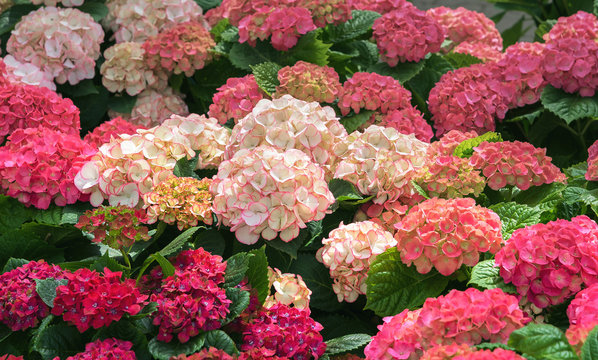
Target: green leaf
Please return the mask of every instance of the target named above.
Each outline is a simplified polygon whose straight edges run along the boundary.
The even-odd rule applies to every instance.
[[[365,334],[351,334],[325,341],[327,345],[325,355],[332,355],[341,354],[345,352],[357,349],[365,345],[370,342],[372,336]]]
[[[270,62],[266,62],[256,65],[251,65],[250,67],[252,71],[258,85],[269,97],[276,91],[276,88],[280,83],[278,79],[278,72],[282,67],[276,63]]]
[[[179,235],[166,246],[161,250],[160,249],[159,254],[165,257],[170,255],[177,251],[186,245],[191,238],[197,231],[200,227],[196,226],[188,229]]]
[[[225,19],[220,20],[216,25],[211,28],[210,32],[214,38],[215,42],[220,42],[222,39],[222,35],[225,30],[232,27],[230,24],[229,20],[225,18]]]
[[[56,262],[65,261],[61,250],[40,239],[35,233],[25,230],[14,230],[0,235],[0,266],[4,267],[9,258],[21,258],[29,260],[35,260],[44,259],[49,262]]]
[[[441,275],[434,270],[427,274],[419,274],[414,266],[408,267],[402,263],[398,250],[393,247],[378,256],[371,265],[366,282],[367,286],[367,302],[365,309],[373,310],[378,316],[389,316],[397,314],[405,309],[414,309],[422,305],[427,298],[440,295],[448,283],[448,278]]]
[[[232,65],[240,69],[251,71],[251,65],[256,65],[265,62],[276,62],[279,56],[277,51],[274,49],[266,42],[258,41],[255,48],[246,43],[236,43],[232,45],[229,54],[229,59]]]
[[[69,280],[63,279],[45,278],[47,279],[35,279],[36,285],[36,291],[37,293],[45,304],[52,308],[54,303],[54,300],[56,296],[56,287],[63,285],[67,285],[68,281]]]
[[[16,199],[4,195],[0,195],[0,234],[2,234],[18,228],[25,222],[31,218],[31,211]]]
[[[305,229],[301,229],[298,236],[290,241],[286,242],[282,240],[278,237],[272,240],[266,242],[267,245],[277,250],[287,254],[292,258],[290,259],[296,259],[298,251],[302,246],[308,235],[309,230]]]
[[[97,259],[91,264],[91,268],[99,272],[103,272],[105,267],[112,271],[123,271],[127,269],[112,257],[111,257],[111,252],[117,253],[112,255],[113,256],[117,256],[121,254],[114,249],[105,247],[109,249],[104,252],[104,255]],[[99,244],[102,245],[104,244]]]
[[[198,179],[202,179],[195,173],[195,169],[199,158],[199,152],[197,151],[195,156],[191,159],[187,159],[187,157],[183,157],[177,161],[173,170],[173,174],[177,177],[188,177]]]
[[[2,273],[9,272],[30,262],[30,260],[23,259],[19,258],[11,258],[13,257],[9,258],[2,271]]]
[[[149,256],[152,258],[156,261],[157,261],[160,266],[162,269],[163,277],[168,277],[174,275],[175,271],[175,267],[161,254],[160,253],[156,253]]]
[[[181,344],[176,338],[169,342],[161,342],[155,337],[149,341],[148,346],[149,351],[153,357],[159,360],[168,360],[172,357],[177,356],[182,354],[189,355],[200,351],[205,341],[205,335],[201,334],[190,339],[187,343]]]
[[[424,188],[423,188],[413,180],[412,179],[411,184],[418,193],[418,194],[422,196],[426,199],[430,199],[430,197],[427,193]]]
[[[270,291],[268,275],[268,259],[265,252],[265,246],[263,246],[259,249],[254,249],[249,252],[250,256],[248,266],[246,273],[249,283],[253,289],[257,291],[260,304],[263,304]]]
[[[132,96],[125,94],[118,96],[113,96],[109,98],[107,104],[108,108],[118,113],[123,114],[130,114],[136,102],[136,96]]]
[[[228,288],[224,291],[226,291],[226,298],[232,301],[229,307],[229,312],[223,324],[226,324],[237,318],[249,305],[250,301],[250,295],[248,291],[243,290],[239,288]]]
[[[531,125],[544,113],[544,109],[540,109],[529,113],[517,116],[503,120],[506,122],[520,122],[525,121],[530,125]]]
[[[338,202],[339,201],[359,200],[363,199],[362,195],[359,193],[353,184],[345,180],[339,179],[331,179],[328,185],[330,190]]]
[[[195,1],[201,8],[204,13],[208,10],[218,6],[221,4],[222,0],[195,0]]]
[[[206,348],[213,347],[222,350],[231,355],[235,355],[239,353],[239,352],[234,342],[228,334],[221,330],[214,330],[206,333],[206,336],[204,346]]]
[[[550,31],[552,27],[556,24],[557,20],[553,19],[548,19],[539,24],[534,34],[534,40],[538,42],[544,42],[543,37],[544,35]]]
[[[92,130],[100,124],[104,118],[108,109],[110,98],[109,92],[103,87],[97,88],[99,94],[88,94],[90,95],[72,97],[73,103],[80,109],[81,128],[82,126],[81,133],[83,134]]]
[[[382,15],[374,11],[356,10],[351,11],[352,19],[338,25],[330,25],[326,27],[323,34],[324,38],[327,42],[338,43],[345,41],[354,39],[369,32],[372,28],[374,21]]]
[[[78,204],[68,205],[63,207],[52,204],[47,210],[41,210],[37,209],[33,211],[32,218],[38,223],[43,224],[60,226],[61,225],[73,225],[77,223],[80,216],[87,210],[92,208],[87,204]]]
[[[21,19],[24,16],[35,10],[39,7],[31,4],[23,4],[21,5],[16,5],[12,6],[5,11],[0,15],[0,35],[10,32],[14,27]]]
[[[367,122],[371,117],[375,111],[367,110],[362,110],[361,112],[348,117],[344,117],[340,119],[340,122],[345,128],[349,134],[357,130],[358,128],[367,123]]]
[[[586,161],[573,165],[568,168],[564,169],[563,171],[566,175],[568,179],[568,185],[579,186],[583,187],[586,183],[588,181],[584,178],[588,168],[588,165]]]
[[[530,355],[539,360],[577,360],[578,358],[568,341],[564,333],[556,327],[548,324],[530,324],[511,333],[508,344],[519,352]]]
[[[288,63],[293,64],[300,60],[301,60],[323,66],[328,64],[328,51],[332,44],[327,44],[318,38],[319,30],[315,30],[306,34],[299,39],[296,46],[290,49],[287,54]]]
[[[541,101],[543,106],[569,124],[576,120],[591,117],[598,117],[598,93],[592,97],[583,97],[578,94],[569,94],[560,89],[555,88],[548,84],[544,89],[541,95]]]
[[[594,0],[593,7],[593,14],[597,16],[598,16],[598,0]]]
[[[95,95],[100,94],[98,90],[95,86],[92,79],[87,79],[82,81],[81,81],[75,85],[67,85],[69,84],[60,85],[58,88],[59,93],[66,95],[70,97],[79,97],[89,95]]]
[[[77,9],[86,13],[90,14],[95,21],[99,22],[108,15],[109,11],[108,7],[103,3],[95,1],[85,1],[82,6],[77,7]]]
[[[224,252],[226,246],[225,241],[222,235],[218,230],[212,229],[206,229],[208,230],[201,231],[195,238],[194,244],[196,248],[201,247],[205,250],[213,254],[222,255]]]
[[[476,137],[471,139],[468,139],[462,142],[456,147],[454,151],[454,155],[463,158],[467,158],[472,156],[474,151],[473,148],[478,146],[483,142],[499,142],[503,141],[500,133],[488,132]]]
[[[378,50],[376,44],[371,42],[367,40],[361,40],[357,41],[350,42],[347,46],[358,51],[359,56],[353,59],[352,59],[351,63],[355,65],[359,71],[366,71],[366,69],[377,62],[379,58]]]
[[[56,357],[65,358],[74,355],[79,352],[84,350],[85,342],[81,333],[73,326],[69,326],[65,323],[61,323],[54,325],[49,325],[49,322],[44,321],[37,331],[31,344],[31,350],[39,353],[44,360],[51,360]],[[45,319],[51,320],[53,318],[49,317]]]
[[[536,208],[524,204],[520,204],[513,202],[503,202],[490,206],[490,209],[497,213],[501,219],[502,227],[502,234],[504,239],[507,240],[515,230],[521,228],[539,223],[542,211]]]
[[[369,68],[368,67],[368,72],[372,72],[377,73],[381,75],[388,76],[392,77],[397,80],[402,84],[406,83],[408,81],[414,77],[424,69],[426,61],[423,60],[418,62],[406,62],[397,64],[395,67],[390,67],[387,63],[381,62],[375,64]]]
[[[297,255],[297,260],[293,262],[288,272],[301,275],[307,286],[312,292],[310,303],[310,307],[328,312],[335,311],[342,307],[342,304],[338,301],[337,297],[332,288],[332,280],[329,274],[329,269],[325,267],[322,263],[318,262],[313,254],[305,253],[301,253]]]
[[[444,54],[444,58],[450,62],[452,66],[456,69],[464,67],[468,67],[474,64],[478,64],[483,62],[482,60],[472,55],[468,54],[458,53],[452,52],[445,55]]]
[[[595,189],[581,194],[579,200],[586,204],[586,205],[590,206],[595,213],[598,214],[598,189]]]
[[[249,268],[249,257],[251,256],[246,253],[242,252],[236,254],[232,256],[226,260],[226,264],[225,281],[223,285],[224,288],[228,288],[233,287],[239,284],[243,279]]]
[[[499,267],[495,266],[494,258],[489,260],[485,260],[480,262],[473,267],[471,277],[467,285],[473,285],[482,289],[488,289],[499,288],[508,293],[516,294],[516,288],[511,284],[506,284],[499,273]]]
[[[427,111],[427,105],[426,101],[428,98],[430,91],[445,73],[454,70],[454,69],[450,62],[443,57],[437,54],[432,54],[425,62],[425,66],[417,75],[407,82],[407,85],[413,94],[414,100],[417,104],[420,110]]]
[[[526,31],[523,30],[523,24],[525,20],[525,16],[522,16],[518,21],[509,28],[503,31],[501,35],[503,39],[503,46],[505,49],[510,46],[516,43],[522,36]]]
[[[590,332],[585,341],[582,347],[581,352],[581,360],[598,360],[598,326],[596,326]]]

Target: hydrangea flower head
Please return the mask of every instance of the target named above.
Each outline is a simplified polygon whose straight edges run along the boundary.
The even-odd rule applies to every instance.
[[[203,348],[200,352],[190,355],[181,354],[177,356],[173,356],[170,360],[235,360],[232,356],[222,350],[212,347],[207,348]]]
[[[445,38],[445,31],[439,23],[425,12],[414,7],[404,7],[387,13],[375,20],[372,27],[373,31],[373,37],[381,54],[381,59],[392,67],[396,66],[400,62],[416,62],[421,60],[429,53],[434,53],[439,51]]]
[[[479,196],[486,186],[486,181],[479,171],[475,169],[469,164],[468,159],[461,158],[453,155],[440,155],[436,156],[430,156],[424,167],[421,168],[414,180],[420,186],[425,190],[430,197],[449,198],[453,198],[464,197],[471,194],[475,196]]]
[[[48,72],[41,69],[40,67],[28,62],[20,62],[11,55],[6,55],[2,60],[6,66],[6,78],[11,82],[16,83],[20,83],[28,85],[33,85],[47,88],[54,91],[56,90],[56,86],[53,81],[53,76]]]
[[[109,115],[113,118],[119,116],[130,123],[148,128],[159,125],[172,115],[188,116],[189,112],[188,107],[184,101],[181,94],[175,93],[172,88],[168,87],[160,91],[150,88],[143,91],[137,95],[135,104],[130,114],[113,113],[109,110]]]
[[[228,78],[226,84],[218,88],[212,99],[212,103],[209,107],[208,115],[217,119],[222,124],[226,123],[229,119],[233,119],[235,123],[252,111],[254,107],[259,101],[265,97],[264,93],[257,84],[254,75],[249,75],[239,78]]]
[[[66,358],[66,360],[96,360],[100,359],[111,360],[136,360],[137,358],[135,353],[132,349],[133,343],[129,341],[120,340],[115,338],[108,338],[104,340],[99,339],[93,342],[86,344],[85,348],[85,352],[79,353],[73,356]]]
[[[577,293],[566,310],[570,325],[566,332],[566,335],[569,342],[575,349],[579,356],[582,346],[590,332],[594,327],[598,326],[598,284],[595,283]]]
[[[432,128],[423,117],[421,113],[416,107],[407,106],[400,109],[391,110],[386,114],[381,116],[381,120],[375,124],[385,127],[391,127],[396,129],[401,133],[406,135],[413,134],[418,140],[429,143],[434,135]]]
[[[0,356],[0,360],[24,360],[24,357],[22,356],[17,356],[10,354],[7,354]]]
[[[278,79],[280,83],[276,88],[276,92],[275,96],[279,97],[283,95],[288,94],[297,99],[309,102],[331,103],[335,101],[341,89],[339,76],[333,68],[326,66],[321,66],[303,61],[299,61],[292,66],[287,66],[278,71]]]
[[[354,220],[356,222],[367,220],[372,221],[394,235],[396,230],[394,224],[398,223],[407,212],[409,207],[398,201],[386,202],[382,204],[376,204],[372,202],[369,202],[362,205],[355,215]]]
[[[559,17],[555,25],[551,28],[549,32],[543,35],[543,39],[548,43],[558,39],[567,38],[579,38],[593,41],[598,38],[598,20],[595,15],[583,11],[579,11],[576,13],[567,17]]]
[[[458,356],[462,356],[470,353],[476,351],[467,344],[460,344],[455,343],[448,345],[442,345],[434,346],[424,351],[419,360],[451,360]]]
[[[588,166],[588,169],[584,177],[589,181],[598,181],[598,139],[588,148],[588,158],[587,162]]]
[[[106,143],[108,143],[121,134],[126,134],[130,135],[135,134],[137,129],[147,129],[140,125],[135,125],[125,120],[121,117],[117,117],[101,124],[90,132],[84,137],[84,141],[97,148]]]
[[[7,43],[7,52],[15,57],[18,61],[30,63],[51,74],[57,83],[62,84],[68,81],[72,85],[79,83],[82,79],[90,79],[94,77],[95,60],[100,56],[100,45],[103,41],[104,33],[101,26],[88,14],[77,9],[71,8],[42,7],[26,15],[17,23]]]
[[[221,164],[210,189],[214,195],[213,210],[225,226],[230,226],[239,241],[246,244],[253,244],[261,237],[267,240],[271,240],[279,236],[281,240],[288,242],[297,237],[300,229],[307,227],[306,222],[321,220],[328,212],[328,208],[335,200],[326,183],[324,171],[300,150],[292,149],[282,152],[270,146],[260,146],[254,149],[241,149],[230,159]]]
[[[378,12],[380,14],[384,14],[390,12],[394,10],[406,8],[411,8],[415,6],[408,0],[351,0],[349,1],[351,8],[359,10],[366,10]]]
[[[329,233],[328,237],[322,240],[322,246],[316,254],[316,259],[330,269],[330,275],[333,280],[332,288],[337,295],[338,301],[354,302],[360,294],[364,295],[366,291],[366,279],[370,266],[378,255],[397,244],[391,233],[372,221],[363,221],[345,225],[341,222],[340,226]]]
[[[569,221],[561,219],[544,224],[538,224],[519,229],[515,231],[505,245],[496,255],[496,263],[500,268],[500,274],[506,283],[513,283],[517,288],[518,293],[523,296],[539,308],[544,308],[562,303],[568,298],[579,291],[584,284],[588,286],[598,282],[598,225],[586,215],[575,217]]]
[[[300,275],[289,273],[282,273],[279,269],[268,267],[269,288],[274,288],[274,294],[270,294],[266,299],[264,303],[264,307],[268,308],[280,303],[288,306],[292,306],[301,309],[305,309],[309,310],[309,303],[312,292],[307,286]]]
[[[264,347],[255,347],[257,348],[252,348],[245,351],[240,352],[239,356],[238,356],[237,360],[291,360],[293,359],[285,356],[276,356],[276,350],[272,350]]]
[[[296,0],[296,6],[303,7],[308,9],[313,19],[313,21],[316,27],[321,28],[329,24],[336,25],[347,21],[352,18],[349,1],[345,0]]]
[[[479,59],[483,62],[492,62],[500,60],[504,54],[492,47],[484,43],[474,42],[462,42],[453,48],[452,51],[454,53],[458,53],[471,55]]]
[[[500,348],[497,348],[492,350],[486,349],[471,351],[471,352],[456,356],[451,359],[455,360],[525,360],[526,358],[520,355],[513,351]]]

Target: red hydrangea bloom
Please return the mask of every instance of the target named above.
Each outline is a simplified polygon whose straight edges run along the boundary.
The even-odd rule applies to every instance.
[[[75,325],[81,333],[92,327],[96,329],[109,325],[114,321],[119,321],[124,314],[137,315],[146,303],[147,295],[142,295],[136,287],[135,280],[131,279],[121,280],[122,272],[112,272],[108,268],[104,268],[104,274],[100,274],[85,267],[72,273],[64,273],[69,284],[56,287],[56,296],[51,314],[63,316],[64,321]]]
[[[417,139],[429,143],[434,135],[432,128],[423,117],[420,111],[414,107],[409,106],[402,108],[389,111],[386,115],[382,115],[380,122],[377,122],[377,125],[395,128],[401,133],[407,135],[414,134]]]
[[[222,350],[212,347],[207,348],[203,348],[200,352],[190,355],[181,354],[177,356],[173,356],[170,360],[235,360],[232,356]]]
[[[250,321],[244,334],[241,350],[245,351],[254,348],[262,347],[269,350],[274,350],[276,355],[298,360],[317,359],[322,356],[326,348],[326,344],[319,332],[324,327],[309,316],[309,310],[303,310],[296,308],[292,308],[282,304],[278,304],[266,309],[259,311],[256,318]]]
[[[585,177],[588,181],[598,181],[598,139],[589,147],[588,152],[589,156],[587,161],[588,167]]]
[[[222,124],[226,123],[230,118],[234,119],[235,123],[246,115],[251,112],[253,108],[259,101],[265,97],[264,93],[257,84],[254,75],[248,75],[241,78],[229,78],[225,85],[218,88],[212,99],[212,103],[209,107],[208,115],[217,119]]]
[[[567,309],[567,314],[570,325],[566,333],[569,343],[573,345],[575,349],[579,352],[589,333],[595,326],[598,326],[598,283],[595,283],[587,288],[577,293],[575,297],[571,302]]]
[[[74,135],[79,135],[80,125],[79,110],[70,99],[62,97],[55,92],[47,88],[29,85],[5,83],[0,88],[0,142],[4,141],[4,136],[10,134],[20,128],[29,128],[41,126],[67,134]]]
[[[526,190],[532,185],[537,186],[554,182],[566,183],[566,176],[551,162],[551,158],[546,155],[546,148],[537,148],[528,143],[516,141],[512,142],[505,141],[501,142],[484,142],[474,148],[474,152],[469,161],[474,168],[482,170],[482,174],[486,177],[490,188],[495,191],[508,185],[515,186],[522,190]]]
[[[408,265],[414,264],[418,272],[423,274],[428,273],[433,266],[443,275],[448,276],[455,272],[461,265],[474,266],[479,260],[480,253],[489,252],[493,254],[500,250],[502,244],[501,227],[501,221],[497,214],[486,208],[476,205],[474,199],[468,198],[446,199],[431,198],[413,207],[405,217],[396,225],[395,238],[398,242],[397,247],[400,252],[402,261]]]
[[[64,271],[57,266],[48,264],[42,260],[38,261],[32,261],[13,270],[0,274],[0,322],[6,325],[13,331],[18,331],[37,326],[41,320],[50,314],[50,310],[36,292],[36,284],[35,279],[45,279],[49,278],[60,279],[64,278]]]
[[[488,64],[475,64],[469,67],[461,68],[444,74],[439,81],[430,92],[428,103],[437,137],[451,130],[468,131],[472,130],[482,133],[495,130],[494,116],[503,120],[508,108],[502,92],[502,85],[495,75],[496,65]]]
[[[146,54],[145,58],[148,65],[151,69],[163,69],[176,74],[184,73],[188,77],[192,76],[195,71],[201,69],[212,60],[213,56],[209,50],[216,45],[209,31],[199,21],[192,21],[178,24],[171,28],[161,32],[156,36],[148,38],[143,45]]]
[[[291,358],[284,356],[279,356],[275,355],[277,350],[273,350],[263,347],[259,347],[257,348],[253,348],[246,351],[242,351],[238,356],[237,360],[291,360]]]
[[[487,45],[483,43],[471,42],[462,42],[452,49],[452,52],[457,53],[468,54],[478,58],[484,62],[497,61],[501,59],[503,54],[499,51],[494,48]]]
[[[410,1],[406,0],[349,0],[351,8],[359,10],[368,10],[377,12],[381,14],[384,14],[394,10],[406,8],[410,8],[415,7]]]
[[[582,285],[591,285],[598,282],[598,224],[584,215],[575,217],[569,221],[561,219],[544,224],[538,224],[516,230],[495,257],[496,263],[500,268],[500,274],[506,283],[513,283],[517,288],[518,293],[526,298],[539,308],[544,308],[562,303],[566,299],[579,291]]]
[[[85,352],[79,353],[73,356],[66,358],[66,360],[136,360],[135,352],[131,350],[133,346],[132,342],[120,340],[115,338],[109,338],[104,340],[99,339],[93,342],[86,344],[85,348]]]
[[[396,230],[394,224],[398,223],[407,212],[409,207],[398,201],[392,202],[388,201],[382,204],[378,204],[371,202],[363,204],[357,212],[354,218],[354,222],[368,220],[374,222],[382,227],[387,231],[394,235]]]
[[[580,11],[568,17],[560,17],[555,25],[553,26],[549,32],[543,35],[543,39],[548,43],[560,38],[579,38],[593,41],[598,38],[598,20],[595,15],[583,11]]]
[[[22,356],[17,356],[10,354],[5,354],[7,355],[0,356],[0,360],[24,360],[24,357]]]
[[[309,102],[313,101],[331,103],[335,101],[341,89],[341,86],[338,73],[333,68],[326,66],[321,66],[303,61],[299,61],[292,66],[287,66],[278,71],[278,79],[280,83],[276,88],[276,97],[288,94],[297,99]]]
[[[130,135],[135,134],[137,129],[147,129],[141,125],[136,125],[124,120],[120,116],[103,123],[90,132],[84,137],[84,141],[97,148],[106,143],[109,143],[112,139],[117,138],[121,134],[128,134]]]
[[[445,38],[445,32],[441,25],[432,17],[425,12],[414,7],[405,7],[390,12],[375,20],[372,27],[373,31],[373,37],[377,44],[382,60],[387,63],[392,67],[396,66],[400,62],[404,62],[408,61],[415,62],[422,60],[429,53],[434,53],[440,51],[441,46]]]
[[[77,136],[65,134],[60,132],[42,127],[37,128],[17,129],[8,137],[8,141],[0,150],[0,186],[6,195],[16,198],[27,206],[33,206],[40,209],[47,209],[52,201],[60,206],[74,203],[79,200],[86,201],[90,196],[82,194],[75,186],[74,178],[85,162],[94,154],[96,150]]]
[[[343,116],[348,114],[352,109],[354,113],[359,113],[362,108],[369,110],[375,110],[385,114],[395,109],[399,109],[411,107],[411,93],[406,89],[395,79],[389,76],[385,76],[374,73],[360,72],[355,72],[352,77],[344,82],[343,87],[339,95],[338,106]]]
[[[434,346],[442,345],[459,344],[475,345],[485,341],[506,343],[511,333],[515,330],[522,327],[530,320],[518,306],[518,301],[516,297],[505,293],[499,288],[482,291],[473,288],[469,288],[464,291],[452,290],[446,295],[427,299],[422,308],[414,311],[405,310],[397,315],[384,318],[384,323],[378,327],[379,332],[365,348],[366,359],[374,360],[383,359],[419,359],[424,351]]]
[[[491,350],[478,350],[474,351],[461,355],[456,356],[451,359],[453,360],[525,360],[526,358],[520,355],[513,351],[500,348],[498,348]]]

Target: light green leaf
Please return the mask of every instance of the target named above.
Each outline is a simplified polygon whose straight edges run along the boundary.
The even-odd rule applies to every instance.
[[[161,342],[155,337],[149,341],[148,346],[149,351],[153,357],[159,360],[168,360],[172,357],[183,354],[188,355],[198,352],[204,344],[206,335],[202,334],[189,339],[190,340],[182,345],[176,338],[169,342]]]
[[[278,72],[282,67],[276,63],[270,62],[266,62],[259,64],[250,66],[251,69],[258,85],[269,97],[276,91],[276,88],[280,83],[278,79]]]
[[[511,333],[508,344],[519,352],[530,355],[539,360],[579,360],[563,332],[555,326],[546,324],[530,324]]]
[[[543,106],[569,124],[576,120],[591,117],[598,117],[598,93],[592,97],[583,97],[578,94],[570,94],[560,89],[557,89],[547,84],[541,95],[541,101]]]
[[[231,355],[235,355],[239,353],[239,352],[234,342],[228,334],[221,330],[214,330],[206,333],[206,335],[204,347],[206,348],[213,347],[217,349],[220,349]]]
[[[454,155],[463,158],[467,158],[472,156],[474,151],[473,148],[478,146],[483,142],[499,142],[504,141],[499,133],[492,132],[488,132],[476,137],[471,139],[468,139],[462,142],[456,147],[454,151]]]
[[[354,39],[365,34],[372,29],[372,26],[375,20],[381,16],[379,13],[371,11],[359,10],[352,10],[352,19],[338,25],[330,25],[325,28],[323,35],[327,42],[338,43],[345,41]]]
[[[69,280],[63,279],[45,278],[47,279],[35,279],[36,285],[36,291],[44,303],[50,307],[53,307],[54,300],[56,296],[56,287],[63,285],[67,285],[68,281]]]
[[[535,32],[534,37],[535,35],[534,40],[538,42],[544,42],[543,37],[544,35],[550,31],[552,27],[556,24],[557,20],[553,19],[548,19],[548,20],[541,22],[538,26]]]
[[[372,336],[365,334],[351,334],[325,341],[327,345],[325,355],[332,355],[341,354],[345,352],[357,349],[365,345],[370,342]]]
[[[328,51],[332,44],[325,44],[318,36],[321,30],[314,30],[301,37],[298,41],[297,45],[289,50],[287,54],[288,63],[293,64],[299,60],[301,60],[323,66],[328,64]]]
[[[497,213],[501,219],[502,227],[502,235],[505,240],[509,239],[513,232],[518,229],[521,228],[539,223],[541,218],[542,210],[523,204],[518,204],[514,202],[503,202],[490,206],[490,209]]]
[[[411,184],[418,193],[418,194],[422,196],[426,199],[430,199],[430,197],[427,193],[424,188],[423,188],[417,183],[413,180],[412,179]]]
[[[500,275],[499,267],[495,266],[495,261],[491,259],[482,261],[475,265],[472,270],[471,278],[468,283],[468,285],[473,285],[482,289],[488,289],[499,288],[508,293],[516,294],[516,288],[511,284],[506,284]]]

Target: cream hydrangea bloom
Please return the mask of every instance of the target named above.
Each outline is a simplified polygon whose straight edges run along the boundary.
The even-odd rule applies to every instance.
[[[269,288],[274,287],[274,294],[270,294],[265,300],[264,307],[268,308],[276,304],[281,303],[285,305],[292,305],[297,308],[302,309],[309,309],[309,303],[312,292],[307,286],[300,275],[289,273],[283,273],[277,268],[268,267]]]

